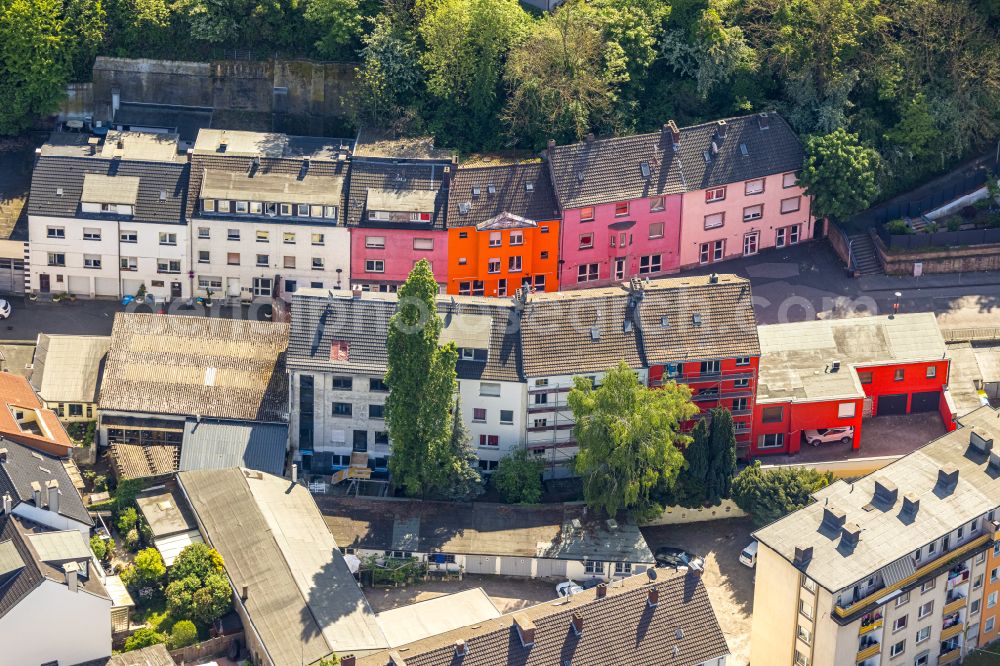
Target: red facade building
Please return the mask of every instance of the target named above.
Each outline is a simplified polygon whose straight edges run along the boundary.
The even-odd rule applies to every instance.
[[[851,448],[860,448],[863,421],[866,417],[939,411],[948,430],[954,429],[954,415],[946,390],[950,369],[945,343],[932,313],[807,322],[759,327],[761,358],[756,404],[754,408],[752,455],[796,454],[804,443],[804,431],[848,427],[853,428]]]

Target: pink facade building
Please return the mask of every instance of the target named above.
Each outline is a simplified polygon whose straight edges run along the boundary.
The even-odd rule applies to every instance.
[[[364,137],[359,137],[349,176],[345,221],[351,232],[351,285],[366,290],[393,292],[404,282],[417,261],[427,259],[431,264],[437,281],[443,286],[447,283],[447,241],[446,220],[449,183],[456,165],[448,154],[416,141],[366,141]]]
[[[560,288],[566,290],[607,285],[626,281],[633,276],[654,277],[677,271],[680,265],[679,244],[683,187],[678,169],[671,167],[672,134],[667,132],[597,140],[590,136],[585,142],[564,146],[549,145],[547,156],[552,179],[563,215],[560,248]]]
[[[815,224],[810,209],[811,200],[796,181],[802,162],[802,147],[795,133],[779,115],[768,113],[729,119],[682,129],[680,139],[687,189],[683,196],[680,244],[680,267],[685,268],[708,264],[741,256],[751,256],[764,249],[794,245],[822,234],[822,224]]]

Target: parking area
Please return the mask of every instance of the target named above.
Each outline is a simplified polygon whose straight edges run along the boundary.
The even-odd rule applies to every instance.
[[[738,559],[740,552],[751,540],[752,524],[749,519],[740,518],[687,524],[646,527],[642,531],[650,548],[654,551],[664,545],[679,547],[705,557],[705,569],[703,580],[733,657],[728,663],[738,666],[748,666],[750,654],[750,639],[753,598],[753,571],[740,563]]]
[[[374,612],[380,612],[422,601],[478,587],[482,587],[493,603],[501,613],[509,613],[523,608],[556,599],[555,582],[544,580],[497,576],[465,575],[463,580],[445,581],[432,580],[405,587],[393,588],[377,588],[365,587],[363,591]]]

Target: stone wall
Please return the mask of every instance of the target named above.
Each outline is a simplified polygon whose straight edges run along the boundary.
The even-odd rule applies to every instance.
[[[667,507],[658,518],[643,524],[645,526],[654,526],[693,523],[714,520],[745,517],[749,515],[743,511],[731,500],[723,500],[719,506],[691,509],[677,506],[673,507]]]
[[[888,251],[881,239],[876,238],[876,250],[880,256],[887,275],[914,275],[916,265],[920,264],[921,274],[938,273],[950,273],[1000,270],[1000,244],[992,244],[930,249],[918,251]]]
[[[122,101],[212,108],[219,112],[239,112],[274,115],[277,125],[286,117],[295,125],[322,130],[325,119],[343,119],[352,116],[351,101],[356,93],[355,63],[328,63],[305,60],[275,60],[261,61],[221,60],[208,63],[102,57],[97,58],[93,71],[93,104],[97,118],[109,118],[112,90],[119,89]]]

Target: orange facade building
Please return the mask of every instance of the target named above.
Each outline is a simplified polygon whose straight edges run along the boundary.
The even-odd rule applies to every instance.
[[[538,163],[497,166],[458,168],[449,192],[447,293],[502,297],[511,295],[522,286],[549,292],[558,290],[559,212],[546,164]]]

